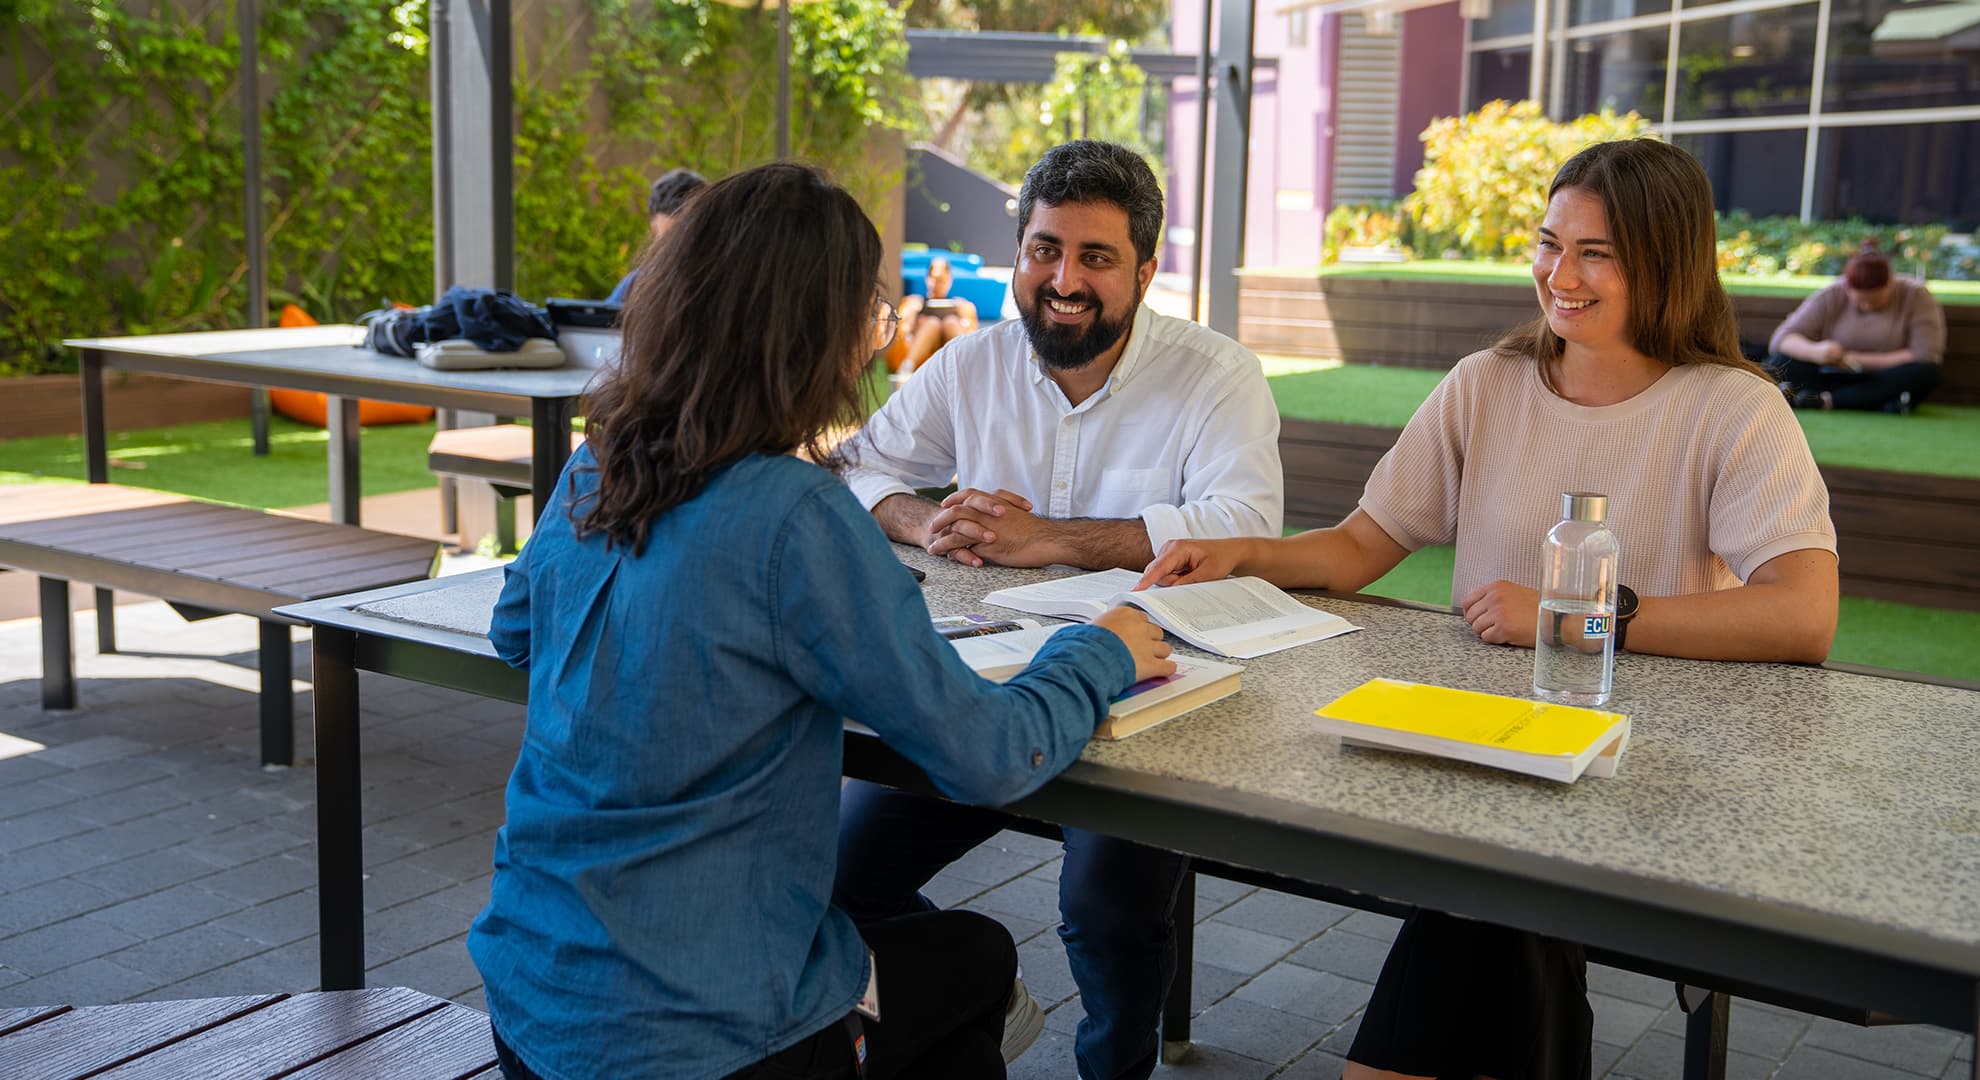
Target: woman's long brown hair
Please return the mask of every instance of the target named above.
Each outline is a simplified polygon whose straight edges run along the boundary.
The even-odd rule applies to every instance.
[[[1680,148],[1652,139],[1631,139],[1595,144],[1574,155],[1559,169],[1548,191],[1549,202],[1563,188],[1576,188],[1598,197],[1604,209],[1609,235],[1628,290],[1630,344],[1643,355],[1675,365],[1700,363],[1728,366],[1765,378],[1765,373],[1741,354],[1734,308],[1720,280],[1716,260],[1716,228],[1709,180],[1697,161]],[[1565,343],[1553,333],[1544,312],[1537,319],[1507,333],[1494,347],[1545,361],[1561,354]]]
[[[874,350],[873,304],[881,254],[879,235],[852,197],[813,168],[781,162],[750,169],[715,183],[687,203],[663,238],[643,255],[624,307],[622,359],[589,400],[587,434],[598,472],[598,490],[570,508],[578,536],[601,533],[639,553],[655,518],[699,494],[714,473],[749,455],[803,451],[815,461],[834,462],[820,436],[834,423],[857,419],[866,384],[865,367]]]

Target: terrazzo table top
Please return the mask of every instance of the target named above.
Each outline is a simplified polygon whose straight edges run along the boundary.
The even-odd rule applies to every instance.
[[[1668,883],[1920,936],[1943,967],[1980,976],[1980,691],[1792,665],[1716,663],[1630,655],[1618,657],[1613,709],[1631,714],[1634,731],[1617,776],[1566,785],[1453,761],[1343,747],[1317,729],[1311,711],[1371,677],[1386,676],[1522,697],[1530,693],[1532,651],[1484,644],[1453,614],[1322,596],[1301,599],[1365,628],[1359,632],[1245,662],[1242,692],[1127,740],[1091,744],[1069,777],[1132,773],[1205,785],[1295,813],[1308,811],[1476,842],[1517,858],[1605,869],[1648,883]],[[487,654],[485,635],[501,572],[491,571],[456,579],[457,585],[361,605],[357,614],[462,636],[460,647]],[[1069,571],[973,570],[900,546],[900,558],[929,572],[923,591],[932,613],[1012,614],[981,602],[988,592]]]

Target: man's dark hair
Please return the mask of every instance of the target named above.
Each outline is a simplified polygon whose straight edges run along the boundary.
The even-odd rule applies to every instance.
[[[1128,216],[1130,238],[1139,266],[1154,257],[1166,216],[1161,185],[1143,157],[1127,147],[1097,140],[1084,139],[1059,145],[1046,152],[1026,173],[1018,199],[1018,236],[1021,244],[1037,202],[1053,207],[1069,203],[1105,202],[1120,207]]]
[[[689,198],[707,186],[708,181],[698,173],[684,168],[674,168],[652,182],[647,201],[648,218],[658,215],[675,216]]]
[[[579,537],[600,533],[638,554],[656,517],[696,496],[718,471],[752,454],[779,455],[797,451],[828,467],[836,462],[825,431],[866,415],[867,374],[875,343],[875,295],[882,254],[880,236],[853,197],[812,167],[777,162],[730,175],[689,201],[663,238],[647,246],[623,309],[621,358],[588,400],[587,440],[596,458],[598,490],[571,507]]]

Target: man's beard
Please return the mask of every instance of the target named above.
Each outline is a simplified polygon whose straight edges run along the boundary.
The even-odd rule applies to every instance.
[[[1020,305],[1020,314],[1033,350],[1047,369],[1074,370],[1085,366],[1114,346],[1129,330],[1140,297],[1117,320],[1109,321],[1105,310],[1095,298],[1074,298],[1052,295],[1050,299],[1087,304],[1093,310],[1093,321],[1086,327],[1061,325],[1050,321],[1047,311],[1048,297],[1043,287],[1034,296],[1031,306]]]

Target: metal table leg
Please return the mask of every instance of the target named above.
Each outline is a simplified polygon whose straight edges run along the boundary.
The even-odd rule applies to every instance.
[[[103,355],[99,350],[87,349],[82,352],[79,372],[80,390],[83,413],[82,422],[85,447],[86,478],[89,483],[108,483],[107,432],[104,410]],[[116,653],[113,596],[111,589],[97,588],[94,593],[97,616],[98,650],[100,654]]]
[[[570,456],[570,434],[573,400],[568,398],[545,399],[539,398],[532,401],[532,443],[531,488],[534,517],[540,518],[555,491],[555,485]]]
[[[1160,1058],[1166,1064],[1179,1064],[1188,1057],[1191,1047],[1191,1005],[1193,977],[1194,914],[1197,876],[1193,868],[1184,874],[1174,907],[1173,921],[1176,941],[1176,968],[1162,1016]]]
[[[1681,1003],[1687,1012],[1684,1053],[1683,1080],[1725,1080],[1726,1070],[1730,999],[1728,994],[1708,991],[1701,988],[1680,984],[1678,989]]]
[[[317,626],[311,633],[317,754],[317,793],[321,988],[326,991],[364,988],[362,840],[358,684],[355,656],[356,634],[349,631]]]
[[[359,399],[329,394],[326,399],[326,425],[329,435],[329,497],[332,521],[340,523],[361,524],[361,491],[360,426],[358,416]]]

